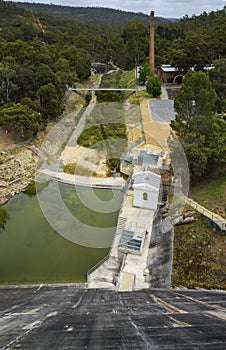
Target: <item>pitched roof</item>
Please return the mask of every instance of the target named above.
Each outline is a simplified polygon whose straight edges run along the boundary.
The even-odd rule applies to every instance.
[[[174,67],[173,67],[170,65],[163,65],[159,68],[161,69],[165,72],[178,72],[178,68]]]
[[[159,190],[161,181],[161,176],[149,171],[145,171],[147,172],[138,173],[136,174],[134,182],[134,188],[139,188],[144,187],[146,188]]]

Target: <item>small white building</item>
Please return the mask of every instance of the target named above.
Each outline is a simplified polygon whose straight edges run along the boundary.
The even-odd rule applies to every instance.
[[[158,175],[149,171],[147,171],[140,173],[136,174],[133,186],[134,192],[134,199],[133,206],[136,207],[153,210],[156,210],[157,208],[158,203],[160,186],[161,182],[161,176]]]

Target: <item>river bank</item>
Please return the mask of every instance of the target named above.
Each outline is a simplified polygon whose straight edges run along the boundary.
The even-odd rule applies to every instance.
[[[16,194],[20,193],[23,190],[33,181],[34,176],[38,157],[32,149],[33,144],[26,146],[22,146],[17,149],[13,149],[9,148],[8,150],[1,151],[0,177],[0,205],[5,204],[11,198]]]

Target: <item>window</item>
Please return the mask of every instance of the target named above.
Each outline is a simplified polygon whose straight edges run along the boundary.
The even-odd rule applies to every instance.
[[[148,194],[147,193],[143,193],[143,200],[147,201],[148,199]]]

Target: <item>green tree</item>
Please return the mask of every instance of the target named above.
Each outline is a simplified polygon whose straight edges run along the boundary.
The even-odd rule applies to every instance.
[[[1,100],[5,103],[7,103],[13,98],[13,94],[15,93],[18,88],[18,86],[14,83],[13,79],[14,79],[16,75],[16,71],[12,69],[8,66],[4,66],[4,65],[0,63],[0,96]]]
[[[186,75],[183,81],[182,87],[179,92],[175,99],[174,104],[175,109],[177,113],[178,119],[182,120],[187,120],[191,118],[195,118],[202,115],[207,117],[211,115],[215,107],[215,103],[217,99],[216,93],[212,87],[208,77],[205,73],[200,71],[198,72],[193,71],[189,71]]]
[[[126,51],[125,53],[126,57],[127,70],[131,69],[137,66],[143,62],[148,55],[149,51],[149,32],[148,27],[138,21],[131,21],[133,22],[128,22],[124,29],[122,33],[122,37],[124,40]]]
[[[203,68],[212,61],[213,57],[211,57],[211,39],[209,35],[202,33],[198,33],[194,30],[187,33],[185,38],[179,38],[174,41],[170,50],[169,49],[168,57],[172,65],[177,67],[185,72],[186,72],[192,67],[194,67],[196,71],[205,69]]]
[[[21,65],[16,65],[15,68],[16,75],[14,76],[13,81],[18,88],[17,89],[14,94],[14,101],[19,102],[23,97],[35,98],[36,94],[35,77],[35,75],[32,69],[25,67]]]
[[[40,114],[26,106],[19,104],[11,103],[7,105],[0,108],[0,125],[6,129],[13,132],[19,133],[22,139],[28,138],[37,133],[39,126],[41,122],[41,118]]]
[[[226,140],[226,123],[223,118],[215,116],[214,112],[215,108],[215,102],[217,98],[216,94],[209,81],[208,75],[200,71],[198,72],[188,72],[183,81],[182,87],[178,95],[175,99],[175,109],[177,113],[175,121],[171,121],[171,128],[175,131],[186,154],[191,174],[193,180],[203,175],[205,172],[210,170],[217,165],[221,164],[221,166],[225,166]]]
[[[46,119],[51,118],[49,119],[54,119],[58,117],[59,116],[61,112],[60,101],[56,88],[52,83],[39,87],[38,93],[40,100],[41,112],[42,116]]]
[[[215,61],[214,65],[214,69],[209,70],[208,74],[212,85],[216,92],[219,98],[217,102],[218,109],[219,111],[223,111],[226,107],[226,58],[223,58],[216,61]]]
[[[139,83],[143,84],[144,86],[147,81],[150,74],[150,69],[147,63],[143,63],[145,64],[142,64],[139,70]]]
[[[161,95],[161,81],[159,77],[157,76],[152,76],[148,81],[146,85],[146,89],[148,93],[154,97],[157,97]]]
[[[87,54],[82,50],[78,50],[75,46],[71,46],[71,47],[65,49],[62,54],[65,59],[67,59],[70,64],[71,69],[75,69],[74,70],[78,76],[79,79],[85,79],[89,77],[91,72],[91,64]]]
[[[36,86],[39,87],[46,85],[50,83],[54,84],[55,82],[55,75],[51,68],[47,65],[45,64],[41,64],[35,68],[35,76]]]

